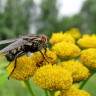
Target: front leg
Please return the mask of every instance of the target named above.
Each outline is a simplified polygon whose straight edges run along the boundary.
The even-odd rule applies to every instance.
[[[40,51],[42,50],[38,50],[42,55],[45,60],[49,63],[42,52]]]
[[[54,59],[52,57],[48,57],[46,53],[47,51],[47,45],[45,45],[47,44],[43,45],[43,47],[45,51],[44,53],[47,58]]]

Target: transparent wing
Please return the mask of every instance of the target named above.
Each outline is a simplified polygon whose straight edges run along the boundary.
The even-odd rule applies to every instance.
[[[17,38],[13,38],[15,39],[9,39],[0,41],[0,44],[3,44],[13,42],[19,39]]]
[[[4,53],[11,50],[15,49],[23,45],[29,43],[27,42],[29,41],[20,39],[15,42],[6,47],[0,51],[0,54]]]

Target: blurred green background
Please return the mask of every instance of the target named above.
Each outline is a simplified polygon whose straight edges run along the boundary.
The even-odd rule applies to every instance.
[[[15,38],[21,35],[24,35],[29,33],[36,34],[44,34],[48,36],[50,38],[53,32],[58,32],[62,31],[64,32],[71,29],[72,28],[79,28],[81,34],[95,34],[96,32],[96,1],[94,0],[86,0],[84,1],[80,11],[78,14],[75,14],[71,16],[65,16],[65,15],[60,18],[58,17],[59,11],[60,11],[58,6],[57,5],[57,1],[59,0],[39,0],[41,1],[40,4],[36,4],[34,1],[36,0],[0,0],[0,40]],[[8,76],[7,72],[4,69],[5,66],[9,64],[8,63],[3,57],[1,58],[0,59],[0,96],[30,96],[30,95],[27,89],[21,81],[13,80],[14,79],[7,80],[7,76]],[[96,96],[96,74],[94,74],[94,76],[90,79],[88,83],[84,88],[85,91],[89,92],[92,96]],[[44,96],[44,91],[40,88],[37,85],[36,87],[32,79],[30,81],[32,85],[32,87],[36,94],[36,96]],[[4,46],[5,48],[6,44],[4,45],[0,45],[0,51]],[[3,7],[2,2],[6,2],[6,3]],[[37,0],[38,2],[40,1],[38,0]],[[69,6],[68,4],[67,6]]]

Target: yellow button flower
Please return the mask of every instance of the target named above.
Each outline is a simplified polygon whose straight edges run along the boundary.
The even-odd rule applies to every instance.
[[[96,53],[95,55],[96,51],[96,48],[88,48],[90,49],[86,49],[81,52],[80,58],[83,64],[92,69],[96,70]]]
[[[42,50],[43,55],[43,53],[45,58],[46,58],[46,60],[43,58],[42,54],[40,52],[37,52],[32,55],[32,60],[36,61],[37,66],[43,66],[43,65],[47,65],[48,64],[48,62],[52,64],[55,64],[58,63],[57,59],[58,59],[56,55],[55,52],[51,51],[47,48],[46,55],[44,54],[45,50]],[[46,56],[47,55],[47,57]],[[47,62],[47,61],[49,61]],[[47,61],[46,60],[47,60]]]
[[[67,90],[62,92],[59,96],[91,96],[89,93],[83,90],[81,90],[77,89],[74,85],[69,89]]]
[[[15,61],[12,61],[8,67],[7,66],[7,70],[10,76],[10,73],[11,74],[10,79],[11,78],[19,80],[27,80],[31,77],[32,77],[34,73],[37,69],[36,64],[36,62],[30,59],[32,58],[25,56],[23,57],[17,58],[16,68],[15,69],[12,74],[11,73],[13,69],[14,67]]]
[[[91,36],[87,34],[86,35],[82,35],[84,36],[78,40],[77,43],[80,47],[85,48],[96,48],[96,35],[94,34]]]
[[[69,34],[63,34],[62,30],[60,33],[53,33],[51,39],[48,41],[52,44],[58,43],[63,41],[75,43],[75,41],[73,37]]]
[[[70,30],[65,32],[65,33],[70,34],[73,38],[77,39],[80,38],[81,35],[78,28],[71,28]]]
[[[83,67],[83,63],[82,65],[77,59],[77,61],[71,60],[69,61],[65,61],[59,64],[61,66],[71,72],[72,72],[73,81],[74,83],[79,82],[83,80],[87,79],[90,74],[88,69],[84,66]]]
[[[58,43],[53,46],[52,49],[56,54],[58,56],[61,58],[66,59],[64,60],[74,58],[80,55],[80,51],[81,51],[79,47],[73,43],[69,42],[69,43],[64,41],[59,43]]]
[[[72,81],[72,78],[71,73],[65,69],[60,66],[53,65],[53,66],[50,64],[42,67],[39,68],[41,69],[38,69],[34,75],[33,80],[34,78],[34,81],[36,84],[37,85],[44,89],[51,90],[51,91],[55,90],[59,90],[68,89],[71,87],[73,79]]]

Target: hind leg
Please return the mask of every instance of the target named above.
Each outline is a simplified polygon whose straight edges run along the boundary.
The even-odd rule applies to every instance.
[[[9,65],[4,68],[4,69],[8,69],[7,68],[10,64],[11,62],[8,64]]]
[[[11,76],[15,69],[16,68],[17,58],[27,53],[28,52],[23,52],[19,54],[15,57],[15,62],[14,67],[12,71],[8,77],[8,81],[10,76]],[[8,64],[8,66],[9,66],[9,65]]]

